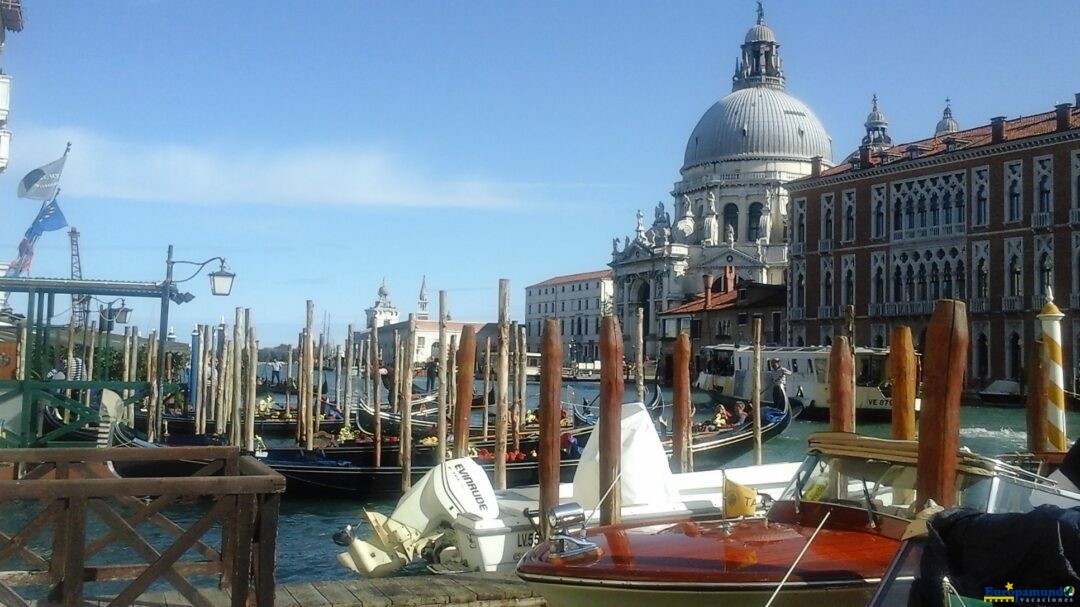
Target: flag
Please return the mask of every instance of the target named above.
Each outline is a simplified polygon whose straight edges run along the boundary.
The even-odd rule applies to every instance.
[[[60,229],[68,225],[65,217],[54,199],[43,205],[37,216],[19,244],[17,258],[12,261],[5,275],[11,277],[16,277],[28,274],[33,260],[35,243],[42,233]]]
[[[43,205],[38,215],[26,233],[26,237],[35,241],[43,232],[52,231],[64,228],[68,225],[66,219],[58,205],[55,198]]]
[[[17,193],[18,197],[46,201],[51,199],[55,196],[71,143],[60,158],[43,166],[33,170],[26,174],[19,183]]]

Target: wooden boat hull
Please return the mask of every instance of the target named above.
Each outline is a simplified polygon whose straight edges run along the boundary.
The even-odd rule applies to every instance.
[[[550,607],[586,605],[600,607],[654,607],[666,605],[676,605],[680,607],[761,607],[767,604],[776,586],[757,589],[737,588],[696,588],[683,590],[616,583],[601,585],[578,585],[567,579],[564,583],[543,583],[530,581],[530,587],[542,596]],[[877,585],[877,581],[869,580],[861,583],[841,586],[815,586],[787,585],[771,604],[777,607],[803,607],[817,605],[862,607],[870,600]]]

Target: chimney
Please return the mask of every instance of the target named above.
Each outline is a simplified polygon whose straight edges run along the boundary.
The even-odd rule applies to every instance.
[[[711,305],[713,281],[713,276],[710,274],[703,275],[704,291],[705,291],[704,300],[705,309],[707,310]]]
[[[736,274],[734,266],[725,266],[724,288],[724,292],[728,292],[734,290],[736,287]]]
[[[991,143],[1002,143],[1005,139],[1005,130],[1004,126],[1005,116],[999,116],[991,118],[992,139]]]
[[[814,156],[811,160],[811,177],[819,177],[821,173],[822,165],[822,156]],[[1080,94],[1078,94],[1078,99],[1080,99]]]
[[[871,166],[871,151],[870,147],[865,145],[859,147],[859,162],[861,167],[867,167]]]
[[[1067,103],[1055,105],[1056,115],[1056,125],[1058,131],[1065,131],[1070,129],[1071,125],[1071,104]]]

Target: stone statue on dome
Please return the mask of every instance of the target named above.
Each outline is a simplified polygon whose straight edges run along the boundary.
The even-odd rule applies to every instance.
[[[714,246],[719,244],[719,222],[714,208],[710,208],[707,213],[704,224],[703,244],[706,246]]]
[[[727,223],[726,230],[726,239],[729,244],[733,246],[735,239],[735,233],[733,225]]]
[[[695,223],[692,206],[692,200],[684,193],[682,203],[681,216],[674,227],[672,237],[674,242],[683,243],[689,243],[692,236],[695,230]]]
[[[612,253],[612,254],[616,254],[620,251],[618,251],[619,238],[615,237],[612,241],[613,246]]]

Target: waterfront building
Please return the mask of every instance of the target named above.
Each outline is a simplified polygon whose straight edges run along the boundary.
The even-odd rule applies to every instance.
[[[1080,351],[1080,209],[1080,109],[1065,102],[1051,111],[1009,120],[999,116],[978,127],[961,130],[948,104],[937,126],[927,125],[927,139],[893,145],[887,134],[888,123],[875,98],[862,145],[838,167],[815,163],[811,176],[786,185],[792,199],[789,311],[791,345],[828,345],[844,323],[845,308],[854,306],[855,340],[859,345],[886,346],[892,326],[911,325],[917,348],[933,347],[923,339],[935,301],[943,297],[966,300],[971,324],[968,387],[978,389],[998,379],[1023,380],[1028,348],[1038,333],[1036,317],[1052,289],[1054,301],[1066,314],[1063,330],[1066,381],[1079,381],[1075,352]]]
[[[399,312],[389,299],[389,290],[384,279],[377,293],[378,297],[373,306],[365,310],[367,321],[366,328],[380,327],[391,324],[396,323],[399,317]]]
[[[532,352],[539,352],[543,319],[553,317],[559,320],[564,352],[564,362],[583,362],[599,360],[599,341],[600,317],[612,311],[612,270],[602,270],[554,277],[526,287],[526,309],[527,349]],[[623,327],[624,334],[635,326],[631,323]]]
[[[831,140],[820,120],[806,104],[787,92],[779,43],[759,4],[756,22],[746,33],[729,92],[705,112],[688,138],[679,181],[673,185],[672,217],[661,201],[655,208],[651,226],[639,209],[634,236],[613,240],[612,262],[615,307],[628,347],[637,307],[643,308],[647,335],[647,355],[655,356],[666,340],[674,339],[677,323],[661,324],[659,315],[701,290],[702,275],[725,276],[731,267],[739,279],[764,284],[784,284],[787,267],[788,193],[785,184],[810,174],[814,157],[831,167]]]

